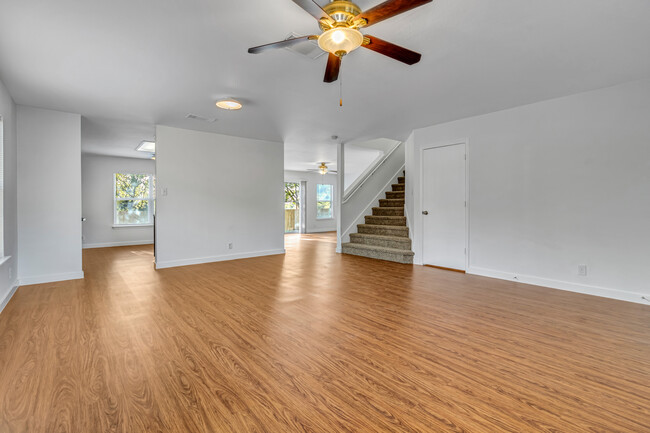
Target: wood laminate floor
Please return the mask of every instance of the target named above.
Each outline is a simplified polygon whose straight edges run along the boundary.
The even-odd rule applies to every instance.
[[[153,271],[151,246],[84,250],[85,280],[21,287],[0,316],[0,433],[115,432],[221,433],[226,432],[650,432],[650,307],[445,271],[336,254],[333,234],[287,236],[287,254]]]

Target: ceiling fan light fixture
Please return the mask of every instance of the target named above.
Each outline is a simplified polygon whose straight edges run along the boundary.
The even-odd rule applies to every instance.
[[[321,175],[324,175],[328,173],[328,168],[325,163],[321,163],[321,165],[319,167],[319,171]]]
[[[222,109],[229,110],[238,110],[242,108],[242,104],[238,101],[231,98],[226,99],[220,100],[216,102],[216,106]]]
[[[336,27],[326,31],[318,37],[318,44],[321,49],[325,51],[339,56],[347,54],[361,46],[364,38],[362,33],[357,29],[345,27]]]

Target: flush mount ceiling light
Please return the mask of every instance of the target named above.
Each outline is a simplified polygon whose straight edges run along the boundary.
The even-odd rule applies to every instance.
[[[146,152],[149,153],[155,153],[155,142],[151,141],[144,140],[137,146],[136,151]]]
[[[238,101],[234,99],[230,98],[226,99],[220,100],[216,102],[216,106],[222,109],[229,110],[238,110],[242,108],[242,104]]]

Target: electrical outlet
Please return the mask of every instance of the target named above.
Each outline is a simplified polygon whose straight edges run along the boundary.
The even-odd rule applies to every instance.
[[[228,249],[233,249],[233,243],[228,243]]]
[[[579,265],[578,266],[578,275],[581,276],[587,276],[587,265],[585,264],[581,264]]]

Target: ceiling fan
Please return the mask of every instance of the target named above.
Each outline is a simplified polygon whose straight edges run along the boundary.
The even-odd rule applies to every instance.
[[[330,83],[338,80],[341,63],[341,59],[355,49],[363,47],[410,65],[417,63],[421,58],[421,54],[393,44],[370,35],[363,35],[359,29],[372,25],[432,1],[433,0],[388,0],[364,12],[354,2],[347,0],[334,0],[322,7],[313,0],[294,0],[292,1],[318,20],[322,34],[298,37],[250,48],[248,52],[254,54],[260,53],[270,49],[285,48],[307,40],[317,40],[320,48],[329,53],[325,74],[324,81]]]
[[[326,162],[320,162],[318,168],[316,169],[307,169],[307,171],[318,172],[322,175],[328,174],[328,173],[332,174],[336,174],[338,172],[335,170],[331,170],[327,167]]]

